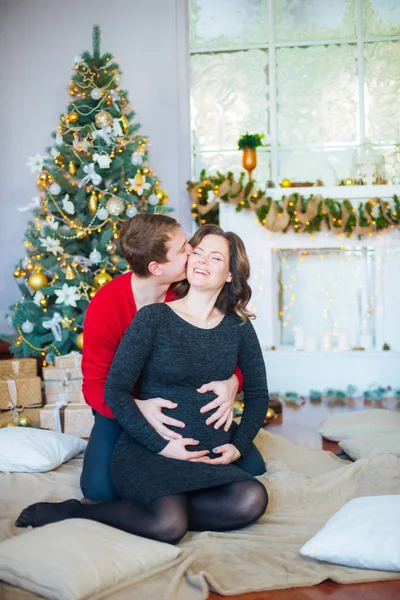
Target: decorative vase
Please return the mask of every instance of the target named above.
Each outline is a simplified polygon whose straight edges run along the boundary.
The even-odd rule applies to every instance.
[[[256,168],[257,164],[257,159],[256,150],[248,147],[245,147],[243,150],[242,164],[244,169],[248,172],[249,180],[251,180],[252,171]]]

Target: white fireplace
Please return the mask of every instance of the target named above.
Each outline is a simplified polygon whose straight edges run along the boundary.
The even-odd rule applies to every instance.
[[[270,390],[283,393],[289,391],[307,394],[312,389],[322,390],[328,387],[344,389],[350,384],[357,386],[361,392],[373,386],[400,388],[400,230],[394,229],[358,239],[325,231],[316,234],[272,233],[261,226],[253,212],[244,210],[237,214],[235,206],[220,203],[220,223],[223,228],[237,232],[245,242],[251,265],[251,284],[253,295],[249,306],[258,315],[254,323],[265,356]],[[361,200],[376,197],[390,200],[393,194],[400,194],[400,186],[375,186],[317,188],[322,197],[348,198],[356,208]],[[283,195],[283,189],[269,190],[269,195],[277,199]],[[289,192],[310,193],[310,187]]]

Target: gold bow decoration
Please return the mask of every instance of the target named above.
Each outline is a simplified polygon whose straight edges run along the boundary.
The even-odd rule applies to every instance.
[[[349,200],[335,200],[323,197],[319,194],[312,194],[307,198],[297,193],[283,196],[281,200],[275,200],[268,196],[265,190],[257,188],[255,182],[251,180],[246,184],[244,172],[236,181],[232,172],[226,175],[218,174],[206,177],[202,172],[202,179],[198,182],[188,181],[187,187],[192,203],[192,215],[199,225],[219,222],[219,203],[223,202],[235,205],[238,212],[245,209],[254,211],[260,224],[270,231],[286,233],[291,228],[296,232],[313,233],[322,231],[324,226],[334,234],[342,234],[350,237],[356,236],[372,235],[377,232],[400,226],[400,199],[394,194],[391,204],[380,198],[374,198],[360,203],[357,210]]]

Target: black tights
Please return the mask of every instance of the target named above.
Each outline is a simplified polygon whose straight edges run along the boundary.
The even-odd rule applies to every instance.
[[[144,537],[173,544],[177,543],[188,530],[197,531],[224,531],[242,528],[256,521],[264,513],[268,503],[268,495],[263,485],[257,481],[243,481],[183,494],[164,496],[156,499],[147,505],[131,500],[124,499],[94,504],[83,504],[76,500],[70,500],[60,503],[36,503],[23,510],[17,521],[17,526],[24,527],[31,525],[35,527],[70,518],[82,518],[92,520]]]

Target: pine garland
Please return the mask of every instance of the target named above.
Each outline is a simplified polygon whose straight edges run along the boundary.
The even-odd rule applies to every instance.
[[[198,225],[208,223],[219,224],[219,203],[222,202],[236,205],[236,211],[251,210],[255,213],[260,224],[270,231],[286,233],[291,230],[297,233],[317,233],[326,228],[334,234],[343,234],[349,237],[367,235],[371,236],[377,232],[400,226],[400,199],[394,194],[391,205],[383,199],[374,197],[365,202],[359,202],[357,210],[348,199],[338,200],[323,197],[319,194],[311,194],[307,197],[290,191],[282,196],[281,200],[275,200],[268,196],[266,191],[256,187],[256,182],[251,180],[245,184],[246,173],[242,172],[237,181],[232,171],[225,174],[217,173],[209,177],[203,170],[199,182],[188,181],[186,186],[192,201],[192,215]]]

